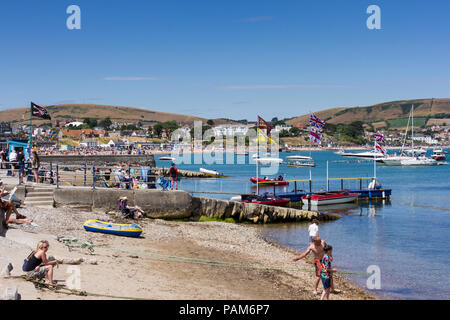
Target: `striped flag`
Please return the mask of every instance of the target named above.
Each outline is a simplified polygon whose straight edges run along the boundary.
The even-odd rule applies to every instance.
[[[321,143],[321,139],[322,135],[321,132],[314,127],[311,126],[310,130],[310,134],[309,137],[311,141],[320,145]]]
[[[311,114],[310,117],[310,125],[311,127],[315,127],[319,129],[323,129],[325,125],[325,121],[324,121],[320,119],[316,116],[313,114]]]
[[[386,151],[381,145],[376,142],[375,143],[375,147],[377,151],[381,153],[385,156],[386,156]]]
[[[385,140],[383,134],[381,134],[381,133],[377,131],[377,132],[374,133],[374,137],[376,142],[383,143],[385,143]]]

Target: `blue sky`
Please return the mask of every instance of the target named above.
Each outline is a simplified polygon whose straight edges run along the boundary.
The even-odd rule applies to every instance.
[[[369,105],[381,102],[404,99],[450,97],[450,2],[446,0],[418,1],[337,0],[317,1],[213,0],[133,1],[113,0],[59,0],[31,1],[0,1],[0,110],[28,106],[30,101],[43,105],[63,103],[93,103],[140,107],[153,110],[194,115],[207,118],[255,119],[258,114],[267,119],[291,117],[332,107]],[[81,30],[68,30],[66,9],[71,3],[81,7]],[[368,30],[366,8],[373,3],[381,8],[381,30]]]

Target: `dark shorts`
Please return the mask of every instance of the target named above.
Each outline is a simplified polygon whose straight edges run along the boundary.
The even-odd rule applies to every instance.
[[[177,181],[177,177],[171,177],[171,181],[177,182],[175,181]]]
[[[331,287],[331,282],[330,278],[322,278],[322,283],[325,290]]]
[[[19,173],[22,173],[23,175],[25,168],[25,166],[23,165],[19,165]]]

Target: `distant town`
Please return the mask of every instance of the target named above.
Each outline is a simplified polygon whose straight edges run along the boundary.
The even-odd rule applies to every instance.
[[[115,122],[108,117],[103,119],[95,119],[91,118],[54,120],[46,122],[36,126],[33,123],[33,144],[39,147],[74,148],[101,148],[112,147],[119,148],[167,144],[171,144],[171,134],[176,130],[193,135],[194,125],[173,121],[149,123],[139,121]],[[327,148],[352,147],[371,147],[374,129],[371,125],[358,121],[348,124],[336,124],[326,123],[322,147]],[[309,124],[301,123],[290,125],[283,120],[274,117],[270,122],[280,139],[279,144],[291,148],[299,148],[311,146],[308,136]],[[432,147],[448,145],[450,138],[450,124],[415,127],[413,139],[419,145]],[[250,129],[256,129],[256,122],[249,122],[245,120],[235,121],[233,123],[216,125],[213,119],[202,124],[202,132],[211,129],[215,137],[246,136]],[[13,140],[28,140],[30,133],[30,125],[16,125],[10,122],[0,122],[0,141]],[[405,138],[405,131],[397,128],[380,130],[384,135],[388,147],[396,147],[401,146]],[[214,139],[203,142],[207,145],[212,143]],[[407,138],[411,138],[409,131]]]

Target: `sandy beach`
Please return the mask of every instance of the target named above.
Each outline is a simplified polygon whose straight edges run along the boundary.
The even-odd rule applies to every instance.
[[[292,259],[298,252],[265,241],[254,226],[219,222],[184,222],[144,219],[139,222],[144,231],[141,238],[130,238],[87,232],[82,227],[83,221],[93,218],[118,222],[114,214],[85,211],[81,208],[63,208],[46,209],[33,208],[20,208],[21,213],[34,220],[37,226],[11,225],[5,238],[0,237],[0,266],[2,270],[10,262],[14,267],[9,278],[2,278],[0,282],[0,293],[4,293],[7,287],[17,286],[23,300],[86,299],[156,299],[160,300],[179,299],[195,300],[200,299],[225,300],[231,299],[304,300],[320,299],[320,295],[312,295],[313,276],[312,258],[294,263]],[[83,262],[75,267],[67,264],[62,264],[56,269],[54,278],[61,285],[72,288],[76,283],[74,276],[79,271],[80,290],[87,292],[87,296],[68,295],[45,289],[36,289],[33,283],[17,277],[24,274],[21,269],[23,261],[40,239],[50,241],[49,255],[64,261],[84,258]],[[331,299],[373,299],[371,295],[336,276],[337,287],[345,292],[331,295]],[[57,235],[77,239],[79,244],[87,241],[95,245],[95,251],[92,255],[85,249],[77,247],[70,249],[57,239]]]

